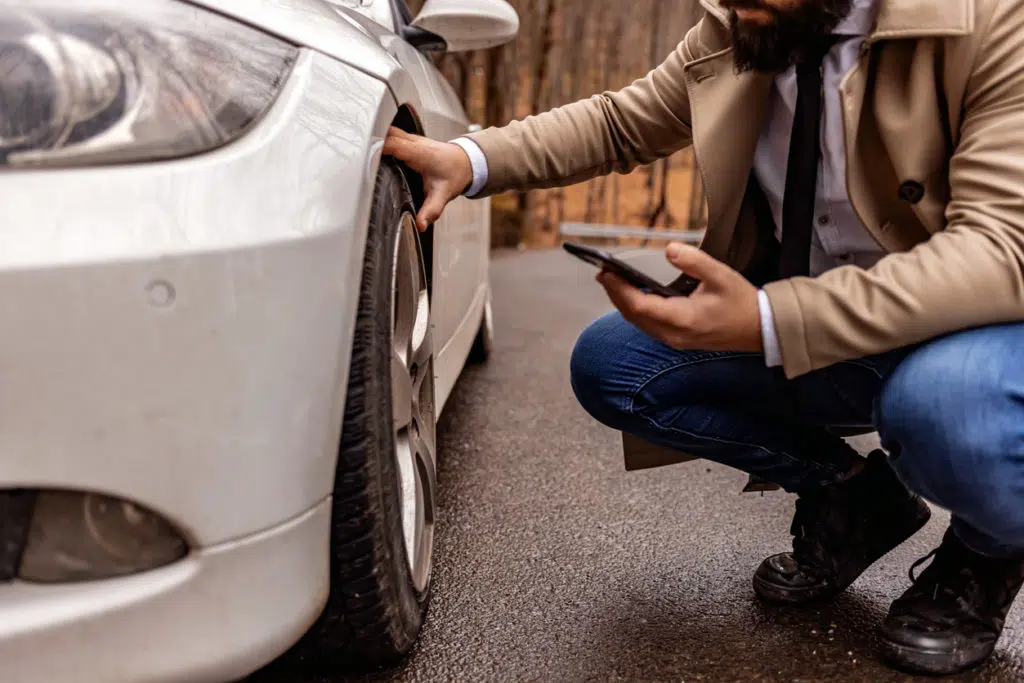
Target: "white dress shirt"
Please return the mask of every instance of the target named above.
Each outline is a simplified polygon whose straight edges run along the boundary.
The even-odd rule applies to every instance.
[[[833,33],[844,38],[826,55],[823,65],[823,106],[821,132],[821,150],[810,267],[812,277],[842,264],[869,268],[882,258],[884,251],[857,218],[849,199],[846,183],[846,164],[845,133],[839,87],[843,77],[855,66],[863,40],[873,28],[877,0],[854,0],[852,10]],[[776,77],[753,164],[754,173],[766,196],[775,220],[777,238],[781,241],[783,200],[791,135],[798,92],[796,70],[793,66]],[[782,356],[769,299],[763,290],[758,292],[762,335],[767,366],[782,366]],[[480,148],[467,137],[452,141],[465,150],[471,161],[474,179],[465,196],[474,197],[486,184],[488,177],[487,160]]]

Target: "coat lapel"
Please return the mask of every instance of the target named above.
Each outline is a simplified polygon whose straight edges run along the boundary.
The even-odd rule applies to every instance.
[[[875,29],[871,36],[871,40],[920,38],[967,35],[974,31],[975,0],[878,0],[878,11]]]
[[[843,109],[847,158],[847,188],[851,203],[865,227],[887,251],[901,251],[911,248],[920,238],[907,231],[889,230],[893,218],[883,202],[877,202],[877,192],[872,192],[892,166],[879,134],[888,116],[903,122],[914,114],[906,109],[880,106],[886,88],[906,80],[906,65],[897,61],[875,60],[874,51],[887,41],[934,38],[965,35],[973,30],[975,0],[878,0],[878,11],[874,29],[863,44],[857,63],[841,82],[840,93]],[[865,113],[865,102],[870,98],[875,102]],[[874,93],[868,93],[869,81],[876,84]],[[898,177],[887,184],[900,184]]]
[[[762,126],[774,75],[754,72],[737,73],[734,67],[733,50],[729,43],[728,14],[712,0],[700,0],[706,9],[720,24],[705,29],[722,48],[685,66],[685,78],[690,102],[694,152],[702,177],[707,204],[709,229],[702,248],[722,260],[726,256],[738,217]]]

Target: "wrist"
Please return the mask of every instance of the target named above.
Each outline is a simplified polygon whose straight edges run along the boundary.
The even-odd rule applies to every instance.
[[[767,367],[778,367],[783,365],[783,361],[773,311],[770,300],[766,292],[762,289],[757,292],[758,300],[758,309],[762,347]]]
[[[481,148],[471,138],[461,137],[450,142],[460,148],[457,164],[457,169],[453,174],[453,180],[461,190],[461,194],[471,198],[477,196],[487,184],[488,176],[487,160]]]
[[[471,190],[474,183],[474,175],[471,162],[469,157],[460,146],[458,157],[456,179],[456,186],[460,195],[468,193]]]

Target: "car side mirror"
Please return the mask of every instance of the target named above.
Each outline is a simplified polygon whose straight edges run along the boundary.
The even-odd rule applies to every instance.
[[[426,0],[421,11],[412,23],[413,27],[437,36],[444,40],[447,52],[463,52],[490,48],[505,44],[515,39],[520,25],[518,13],[506,0]]]

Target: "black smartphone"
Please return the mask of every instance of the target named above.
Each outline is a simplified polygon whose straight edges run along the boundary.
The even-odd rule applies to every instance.
[[[700,284],[698,280],[684,275],[672,283],[666,285],[662,284],[605,251],[581,244],[565,242],[563,247],[567,252],[586,262],[599,268],[603,268],[621,277],[635,287],[646,290],[653,294],[665,297],[689,296]]]

